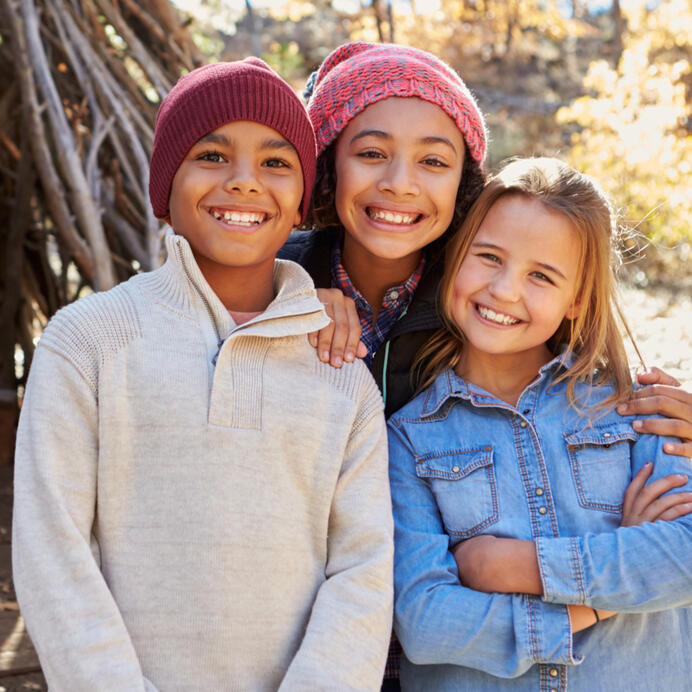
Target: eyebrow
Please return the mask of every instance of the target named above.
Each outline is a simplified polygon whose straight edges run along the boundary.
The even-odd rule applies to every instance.
[[[392,135],[384,131],[375,129],[370,129],[366,130],[363,130],[358,133],[351,139],[351,143],[353,143],[360,139],[370,136],[386,140],[391,140],[393,139]],[[448,146],[457,154],[457,150],[452,141],[445,137],[430,135],[420,138],[418,141],[423,144],[443,144]]]
[[[271,138],[267,138],[260,143],[260,149],[265,149],[276,150],[287,149],[297,153],[297,151],[291,143],[283,139]],[[198,140],[198,143],[209,143],[216,144],[227,147],[231,146],[231,143],[225,135],[217,134],[212,132],[205,135]]]
[[[559,269],[547,263],[541,262],[535,262],[536,265],[549,271],[561,277],[566,281],[567,278]],[[494,244],[486,242],[473,242],[471,247],[476,248],[486,248],[501,251],[503,250],[503,248]]]

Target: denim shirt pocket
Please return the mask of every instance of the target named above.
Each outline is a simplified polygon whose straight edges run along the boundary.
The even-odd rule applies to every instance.
[[[631,479],[631,445],[638,437],[627,422],[600,428],[595,427],[564,435],[571,467],[571,471],[577,494],[579,504],[584,508],[621,515],[625,491]]]
[[[458,540],[465,539],[478,534],[488,526],[499,520],[499,508],[496,481],[491,446],[480,449],[451,451],[439,454],[433,454],[418,458],[416,462],[416,472],[419,478],[427,479],[434,495],[446,530],[449,536]]]

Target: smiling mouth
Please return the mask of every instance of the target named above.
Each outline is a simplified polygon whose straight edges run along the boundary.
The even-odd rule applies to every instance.
[[[505,326],[510,326],[518,324],[523,321],[503,313],[499,313],[482,305],[476,304],[475,307],[480,316],[486,320]]]
[[[394,212],[371,207],[366,207],[366,213],[368,217],[375,221],[382,221],[391,224],[403,226],[409,226],[419,222],[424,215],[404,212]]]
[[[210,209],[210,213],[216,220],[221,221],[229,225],[251,227],[261,224],[266,220],[267,214],[263,212],[243,212],[226,210]]]

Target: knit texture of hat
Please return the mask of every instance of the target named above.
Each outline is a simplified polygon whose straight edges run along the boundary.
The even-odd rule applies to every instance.
[[[275,130],[296,148],[301,165],[304,184],[304,190],[300,208],[303,220],[308,210],[315,174],[316,149],[313,129],[304,106],[291,87],[260,59],[252,57],[241,61],[213,63],[196,69],[180,78],[163,101],[157,115],[150,167],[149,194],[154,213],[158,219],[168,217],[169,198],[173,178],[189,150],[200,138],[228,122],[245,120],[263,124]]]
[[[369,105],[390,97],[417,97],[440,107],[456,124],[462,134],[470,154],[481,165],[486,155],[487,139],[483,116],[474,98],[463,81],[455,71],[433,55],[418,49],[392,44],[376,44],[364,42],[352,42],[339,47],[327,56],[317,72],[309,81],[306,93],[309,97],[308,110],[317,138],[318,153],[322,152],[335,139],[351,120]]]

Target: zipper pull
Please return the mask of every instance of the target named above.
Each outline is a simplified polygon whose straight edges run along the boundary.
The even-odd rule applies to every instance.
[[[212,359],[212,365],[216,365],[219,354],[222,347],[224,343],[224,340],[219,340],[217,345],[217,349],[216,353]]]

